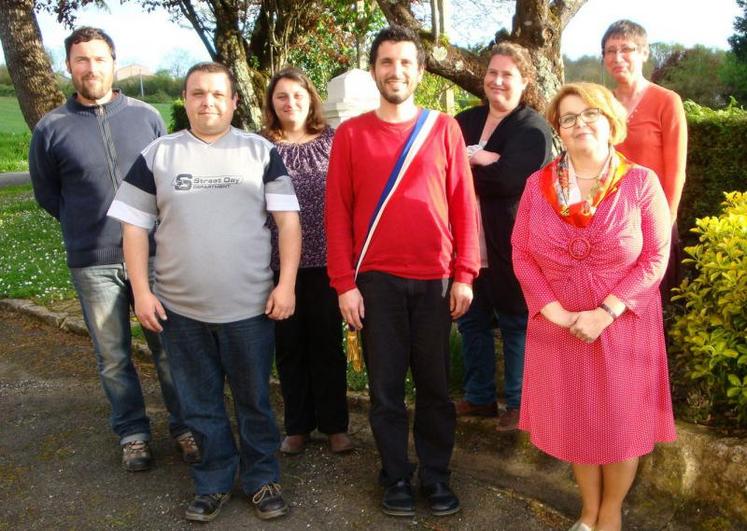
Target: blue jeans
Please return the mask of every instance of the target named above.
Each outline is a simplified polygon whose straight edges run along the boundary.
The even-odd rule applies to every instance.
[[[70,269],[73,284],[77,292],[87,327],[93,341],[100,379],[105,393],[111,405],[111,426],[122,444],[135,440],[150,440],[150,422],[146,413],[143,395],[139,379],[131,357],[130,311],[132,295],[124,264],[112,264]],[[164,401],[169,413],[169,427],[171,435],[175,437],[189,430],[181,420],[179,403],[170,372],[168,358],[157,335],[145,331],[145,335],[158,375]]]
[[[269,379],[273,360],[274,340],[274,323],[264,315],[229,323],[214,324],[197,321],[167,310],[167,320],[163,322],[162,338],[171,356],[174,381],[181,403],[185,421],[195,438],[201,452],[201,461],[190,468],[197,495],[231,491],[238,470],[242,488],[248,495],[256,492],[263,484],[279,481],[279,464],[275,454],[280,446],[280,436],[269,401]],[[231,389],[239,433],[239,450],[237,450],[225,404],[224,386],[226,379]]]
[[[493,332],[494,317],[501,332],[504,358],[504,386],[507,408],[519,408],[521,399],[527,318],[526,314],[509,314],[493,311],[486,295],[476,284],[475,297],[468,311],[457,321],[458,329],[462,336],[462,351],[464,367],[464,398],[473,404],[485,405],[496,401],[496,381],[495,340]]]

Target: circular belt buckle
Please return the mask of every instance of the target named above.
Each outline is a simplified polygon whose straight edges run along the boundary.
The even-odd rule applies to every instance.
[[[590,254],[591,248],[591,244],[586,238],[582,237],[577,237],[569,242],[568,249],[569,253],[574,259],[581,260],[585,258]]]

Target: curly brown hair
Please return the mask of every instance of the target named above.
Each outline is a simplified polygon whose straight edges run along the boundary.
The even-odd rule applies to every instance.
[[[309,134],[319,134],[327,128],[327,124],[323,114],[321,99],[313,83],[303,71],[294,67],[286,67],[277,72],[271,79],[265,95],[263,110],[263,127],[261,131],[262,135],[274,142],[284,139],[284,133],[279,119],[273,105],[273,97],[276,86],[281,79],[288,79],[296,82],[308,92],[310,100],[309,110],[305,125],[305,131]]]
[[[503,56],[508,57],[513,61],[527,85],[522,94],[520,102],[541,113],[545,106],[545,100],[540,92],[536,82],[536,71],[529,53],[525,48],[518,44],[510,42],[501,42],[491,48],[488,62],[495,56]]]

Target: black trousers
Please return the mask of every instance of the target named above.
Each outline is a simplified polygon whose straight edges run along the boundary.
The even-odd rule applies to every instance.
[[[306,434],[317,428],[328,435],[348,431],[346,359],[342,346],[341,318],[336,293],[329,285],[326,268],[304,268],[299,270],[296,283],[296,312],[291,318],[276,323],[276,361],[285,407],[285,428],[288,435]]]
[[[448,394],[450,316],[449,311],[450,279],[430,280],[407,279],[378,272],[367,272],[359,275],[357,283],[363,297],[365,312],[363,335],[364,352],[368,373],[371,403],[370,422],[382,463],[380,483],[386,487],[403,478],[411,478],[416,466],[408,459],[408,416],[405,404],[405,380],[408,368],[411,370],[416,390],[414,427],[414,443],[419,462],[419,475],[422,486],[449,480],[449,464],[453,450],[456,419],[454,406]]]

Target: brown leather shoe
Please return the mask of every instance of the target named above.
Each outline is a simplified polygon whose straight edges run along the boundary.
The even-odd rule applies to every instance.
[[[331,452],[336,454],[348,452],[354,449],[354,445],[347,433],[342,432],[329,435],[328,440],[329,440],[330,448]]]
[[[517,429],[519,418],[519,409],[509,408],[499,417],[496,427],[496,431],[501,432],[513,431]]]
[[[456,412],[457,416],[497,417],[497,404],[494,402],[488,404],[482,405],[473,404],[465,399],[461,399],[455,403]]]
[[[290,435],[285,437],[281,444],[280,449],[281,452],[288,455],[296,455],[301,453],[304,449],[305,444],[309,438],[309,434],[301,434],[299,435]]]

